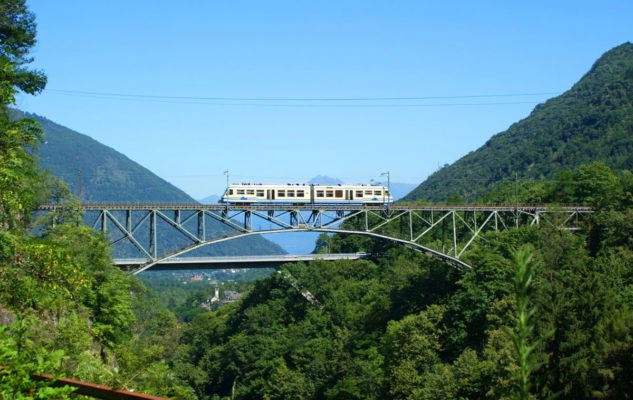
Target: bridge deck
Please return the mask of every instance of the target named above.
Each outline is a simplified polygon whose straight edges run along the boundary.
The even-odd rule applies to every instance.
[[[280,265],[286,263],[311,261],[316,260],[355,260],[368,258],[369,254],[360,252],[358,253],[324,254],[314,254],[296,255],[292,254],[278,255],[246,256],[201,257],[174,257],[165,259],[156,264],[154,268],[166,270],[183,269],[210,269],[233,268],[265,268]],[[151,260],[144,258],[127,258],[123,259],[115,259],[115,264],[124,267],[130,267],[142,265]]]
[[[394,204],[386,206],[382,205],[347,205],[319,204],[283,205],[279,204],[269,205],[233,205],[217,204],[207,205],[191,203],[126,203],[122,204],[104,203],[93,203],[89,204],[81,204],[81,209],[96,211],[106,209],[111,211],[120,210],[193,210],[216,211],[281,211],[285,210],[308,211],[318,210],[325,211],[362,211],[366,210],[417,211],[510,211],[516,210],[530,212],[539,211],[543,212],[550,211],[563,211],[590,212],[593,208],[580,205],[532,205],[528,204],[512,205],[507,204],[495,205],[406,205]],[[54,210],[63,206],[59,204],[45,204],[38,208],[45,211]]]

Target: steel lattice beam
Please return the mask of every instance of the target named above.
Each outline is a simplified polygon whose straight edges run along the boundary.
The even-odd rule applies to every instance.
[[[345,205],[336,206],[306,205],[285,206],[275,205],[237,206],[233,205],[161,204],[85,204],[81,207],[90,218],[94,214],[92,226],[109,237],[112,244],[130,242],[148,262],[137,269],[135,273],[141,272],[162,261],[211,244],[261,234],[288,232],[316,232],[358,234],[395,242],[439,258],[456,267],[469,268],[460,258],[482,233],[494,230],[507,230],[509,226],[547,224],[559,229],[577,230],[582,217],[592,212],[591,208],[578,206],[560,207],[536,206],[475,206],[471,205],[449,206],[410,206],[392,205],[385,207]],[[176,249],[169,250],[160,242],[167,229],[178,233],[186,243]],[[214,233],[209,224],[214,221],[221,223],[224,228],[220,233]],[[39,208],[43,211],[55,211],[60,205],[50,204]]]

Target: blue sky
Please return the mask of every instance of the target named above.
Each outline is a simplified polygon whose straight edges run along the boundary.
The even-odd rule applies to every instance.
[[[321,173],[351,182],[365,182],[389,169],[393,181],[419,183],[441,165],[452,162],[483,144],[487,139],[527,115],[537,103],[567,89],[583,75],[603,52],[633,38],[633,1],[542,1],[520,2],[484,1],[318,1],[158,1],[28,0],[28,4],[37,15],[39,40],[33,52],[36,67],[44,70],[49,78],[48,90],[36,97],[20,96],[17,107],[38,114],[90,136],[130,157],[197,198],[222,191],[226,183],[222,171],[230,169],[233,181],[276,182],[301,182]],[[295,101],[209,100],[209,98],[382,98],[386,97],[431,97],[421,100],[327,101]],[[510,96],[460,98],[460,96],[514,95]],[[120,95],[165,96],[158,97],[129,97]],[[102,93],[93,96],[76,92]]]

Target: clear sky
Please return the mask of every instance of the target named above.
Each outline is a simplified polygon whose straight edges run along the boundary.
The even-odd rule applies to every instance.
[[[38,43],[33,52],[36,67],[44,70],[49,78],[48,90],[36,97],[20,96],[17,107],[38,114],[90,136],[128,156],[197,198],[224,191],[224,169],[230,169],[232,181],[271,182],[302,182],[320,173],[352,182],[365,182],[389,169],[393,181],[419,183],[442,164],[451,163],[528,114],[537,103],[567,89],[583,75],[603,52],[633,38],[633,1],[625,1],[333,1],[290,1],[28,0],[38,22]],[[321,100],[326,99],[421,97],[415,100]]]

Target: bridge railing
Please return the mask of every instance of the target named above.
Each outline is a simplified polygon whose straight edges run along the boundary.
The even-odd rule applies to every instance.
[[[98,384],[71,379],[55,377],[48,374],[35,374],[30,377],[36,381],[48,381],[51,387],[61,387],[68,386],[75,389],[72,393],[97,399],[110,400],[168,400],[168,399],[151,395],[120,389]],[[0,370],[6,368],[0,365]]]

